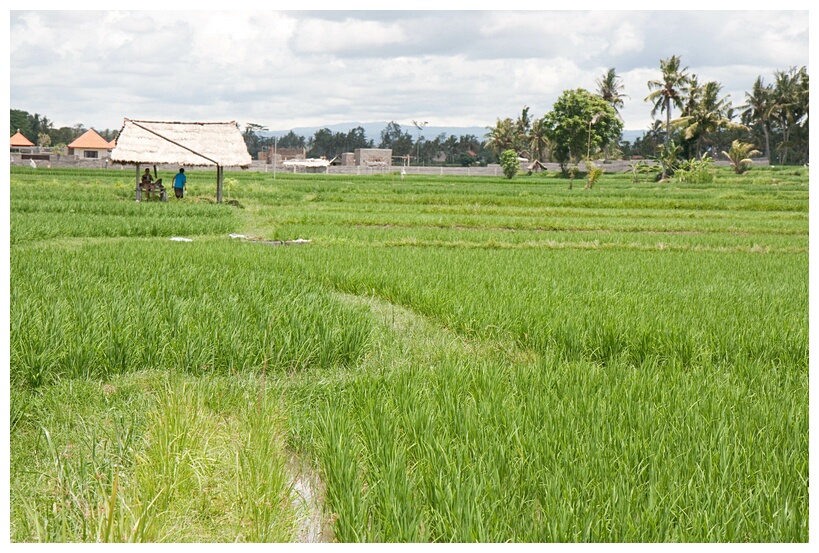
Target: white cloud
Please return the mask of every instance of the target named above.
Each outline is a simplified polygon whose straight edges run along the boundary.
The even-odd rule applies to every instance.
[[[352,19],[347,19],[343,21],[309,20],[301,22],[296,25],[292,40],[293,49],[297,52],[308,54],[345,53],[376,49],[386,45],[399,44],[406,41],[407,37],[404,30],[396,23],[386,23],[374,21],[360,21]]]
[[[205,11],[69,12],[13,11],[10,18],[10,107],[46,115],[60,126],[81,123],[99,128],[118,128],[125,116],[175,119],[230,120],[259,123],[273,129],[354,121],[405,120],[422,118],[434,125],[486,126],[499,117],[515,116],[527,104],[536,117],[546,113],[563,90],[583,87],[591,90],[607,68],[614,67],[623,79],[627,98],[622,112],[628,128],[645,128],[651,121],[646,81],[659,77],[659,59],[675,54],[704,79],[719,80],[736,105],[758,74],[772,82],[773,70],[808,64],[808,12],[435,12],[339,12]]]
[[[609,49],[609,53],[616,56],[629,53],[642,51],[644,47],[645,43],[637,28],[631,22],[624,22],[617,27],[612,34],[613,40]]]

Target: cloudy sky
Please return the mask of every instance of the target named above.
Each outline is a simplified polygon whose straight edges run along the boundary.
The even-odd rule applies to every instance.
[[[660,78],[659,60],[676,54],[700,81],[718,80],[735,105],[739,105],[759,74],[771,83],[775,70],[808,65],[809,16],[807,11],[360,11],[247,11],[10,11],[10,107],[48,116],[57,127],[79,124],[100,129],[119,129],[124,117],[142,119],[254,122],[275,130],[350,122],[396,121],[411,127],[411,119],[428,121],[430,126],[487,126],[500,117],[516,117],[526,104],[534,117],[547,113],[563,90],[581,87],[595,91],[597,80],[612,66],[622,78],[628,98],[622,111],[626,129],[645,129],[651,122],[647,80]]]

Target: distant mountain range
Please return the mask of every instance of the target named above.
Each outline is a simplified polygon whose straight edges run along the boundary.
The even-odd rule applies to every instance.
[[[280,137],[287,134],[292,130],[295,134],[310,139],[318,129],[327,128],[333,133],[338,132],[346,133],[350,130],[359,126],[363,128],[367,139],[371,139],[377,144],[380,140],[382,130],[389,124],[385,122],[370,122],[366,123],[354,122],[308,127],[301,127],[285,130],[264,131],[258,134],[269,137],[276,136]],[[420,134],[426,139],[431,140],[443,133],[448,137],[453,134],[458,137],[468,134],[476,136],[482,140],[487,132],[487,127],[467,127],[425,126]],[[644,130],[623,130],[622,139],[633,143],[636,138],[643,136]],[[418,129],[412,125],[401,125],[401,130],[412,134],[413,140],[417,140],[418,134]]]

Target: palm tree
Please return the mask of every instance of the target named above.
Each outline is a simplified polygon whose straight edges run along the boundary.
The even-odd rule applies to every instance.
[[[692,79],[687,102],[682,117],[675,119],[672,124],[684,127],[683,136],[685,140],[696,140],[697,146],[696,157],[701,157],[703,138],[723,128],[736,129],[745,129],[744,125],[734,124],[728,114],[732,113],[731,104],[727,96],[719,99],[719,93],[723,86],[715,81],[708,82],[701,87]]]
[[[653,149],[653,155],[657,157],[657,147],[661,142],[665,142],[664,138],[663,123],[659,120],[655,119],[653,123],[649,127],[645,135],[647,139],[651,142]]]
[[[779,163],[784,164],[787,160],[790,135],[793,126],[800,118],[799,108],[800,92],[801,86],[799,81],[801,76],[794,67],[787,71],[776,71],[775,76],[775,81],[769,113],[781,128],[782,136],[781,150]]]
[[[531,129],[527,137],[532,153],[537,161],[543,161],[543,154],[550,144],[547,136],[548,128],[544,119],[545,118],[538,118],[532,124]]]
[[[702,100],[703,88],[699,84],[698,78],[696,74],[690,74],[687,79],[685,95],[681,100],[682,103],[681,112],[683,116],[687,115],[691,115]]]
[[[671,110],[672,104],[680,109],[683,107],[682,96],[688,92],[688,77],[686,73],[687,67],[680,68],[680,58],[675,55],[668,59],[660,61],[662,76],[661,80],[648,81],[648,87],[651,92],[644,100],[655,103],[651,112],[652,117],[664,112],[666,116],[666,146],[669,142],[671,133]],[[666,170],[664,165],[661,179],[666,177]]]
[[[809,76],[805,67],[804,66],[798,71],[799,80],[799,84],[797,92],[797,98],[801,115],[797,120],[800,126],[804,126],[808,124],[809,108]]]
[[[739,107],[743,110],[741,114],[742,120],[747,124],[757,123],[762,129],[765,141],[764,154],[766,158],[770,159],[770,141],[771,123],[770,116],[772,100],[772,87],[764,84],[762,77],[759,75],[753,86],[750,95],[747,91],[745,94],[746,103]]]
[[[483,144],[491,150],[499,157],[500,153],[508,149],[512,149],[515,142],[515,135],[514,126],[511,118],[506,118],[502,120],[497,118],[495,127],[487,127],[488,131],[485,135],[486,142]]]
[[[622,120],[619,111],[624,105],[623,98],[629,97],[622,93],[624,86],[620,77],[616,75],[615,68],[610,68],[601,78],[596,81],[598,88],[597,94],[613,107],[618,117]]]
[[[648,81],[648,87],[651,92],[644,100],[654,104],[650,115],[654,116],[658,113],[666,113],[666,144],[670,138],[670,125],[672,104],[679,109],[683,109],[683,97],[688,91],[689,76],[685,73],[687,67],[680,69],[680,58],[673,56],[669,59],[660,61],[662,76],[661,80]]]
[[[531,126],[532,122],[529,113],[530,108],[528,106],[524,106],[520,115],[514,123],[514,140],[513,147],[519,154],[523,154],[529,157],[529,149],[528,136],[531,130]]]
[[[441,145],[444,151],[447,161],[455,162],[456,156],[458,152],[458,138],[454,135],[450,135]]]

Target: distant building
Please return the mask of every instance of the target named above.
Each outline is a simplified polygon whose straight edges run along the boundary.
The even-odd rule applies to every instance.
[[[294,160],[302,160],[306,159],[306,148],[278,148],[258,152],[258,159],[268,164],[274,163],[274,156],[275,154],[276,162],[279,164],[285,161]]]
[[[27,149],[36,146],[22,134],[18,128],[17,133],[10,137],[10,148],[14,151],[28,151],[20,149]]]
[[[68,145],[68,155],[75,155],[80,158],[87,159],[95,159],[108,157],[115,146],[113,142],[109,142],[100,136],[95,130],[89,128],[84,134]]]
[[[359,148],[355,150],[355,165],[360,166],[383,166],[390,167],[392,164],[392,149]]]

